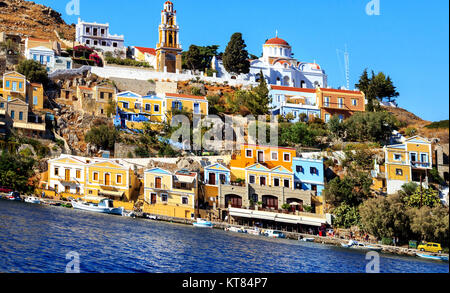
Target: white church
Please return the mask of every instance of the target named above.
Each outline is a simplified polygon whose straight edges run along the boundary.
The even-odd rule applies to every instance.
[[[250,73],[240,77],[244,79],[259,81],[261,69],[268,84],[274,85],[303,88],[327,87],[327,76],[320,66],[315,63],[300,62],[292,57],[292,49],[288,42],[277,37],[267,40],[263,47],[263,56],[255,60],[250,60]],[[224,67],[222,61],[214,58],[212,64],[213,69],[217,70],[217,77],[229,79],[236,79],[236,76],[227,72]]]

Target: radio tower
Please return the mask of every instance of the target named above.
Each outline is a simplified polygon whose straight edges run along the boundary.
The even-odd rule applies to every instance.
[[[347,49],[347,45],[345,45],[345,51],[344,51],[337,49],[337,53],[340,66],[342,69],[341,60],[339,54],[339,53],[343,53],[344,57],[345,68],[345,72],[346,86],[347,90],[350,90],[350,71],[349,58],[349,54]]]

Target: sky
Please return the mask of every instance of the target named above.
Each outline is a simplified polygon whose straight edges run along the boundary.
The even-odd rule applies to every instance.
[[[347,48],[350,60],[350,88],[353,89],[364,69],[377,72],[381,71],[390,76],[400,95],[397,101],[400,106],[429,121],[449,120],[449,0],[439,0],[295,0],[271,1],[267,0],[173,0],[180,29],[180,40],[183,48],[187,50],[191,44],[204,46],[209,45],[220,45],[219,51],[224,51],[232,34],[241,31],[249,52],[260,57],[265,40],[274,37],[277,30],[279,37],[285,39],[291,46],[297,60],[308,62],[317,62],[325,70],[328,77],[328,85],[336,88],[346,85],[344,59],[342,52]],[[61,13],[64,20],[69,24],[77,22],[79,16],[85,21],[110,24],[110,33],[124,35],[126,46],[156,47],[161,11],[166,0],[36,0],[34,2],[49,6]],[[80,15],[69,15],[66,11],[66,5],[72,1],[79,1]],[[373,15],[368,15],[366,8],[371,3],[379,4],[379,13],[372,8]]]

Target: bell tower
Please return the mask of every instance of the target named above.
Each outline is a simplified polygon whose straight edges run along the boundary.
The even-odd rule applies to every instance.
[[[161,23],[159,26],[159,41],[156,47],[157,59],[157,71],[163,72],[166,70],[170,73],[181,72],[182,61],[181,59],[182,49],[179,40],[179,28],[176,17],[176,10],[173,9],[173,3],[167,0],[164,4],[164,8],[161,13]]]

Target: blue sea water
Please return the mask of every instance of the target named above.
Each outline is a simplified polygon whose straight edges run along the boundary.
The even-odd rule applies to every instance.
[[[367,263],[364,253],[347,250],[343,248],[311,243],[302,243],[293,240],[279,239],[269,239],[262,237],[232,233],[219,230],[197,228],[189,226],[146,220],[98,214],[69,209],[0,200],[0,272],[49,273],[64,273],[68,262],[66,255],[72,251],[80,255],[80,272],[85,273],[97,272],[104,273],[261,273],[365,273]],[[448,263],[418,259],[414,257],[400,257],[381,253],[380,268],[381,273],[449,273]]]

